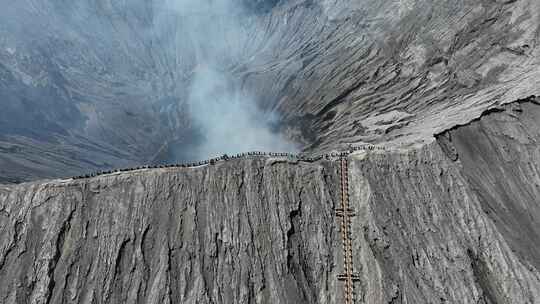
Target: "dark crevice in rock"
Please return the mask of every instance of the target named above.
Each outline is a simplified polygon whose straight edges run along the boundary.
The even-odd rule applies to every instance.
[[[149,262],[148,263],[149,256],[148,258],[147,253],[151,252],[151,246],[153,246],[148,243],[149,242],[148,237],[149,239],[149,233],[151,230],[151,228],[148,224],[144,229],[141,236],[141,241],[140,246],[142,258],[145,267],[146,269]]]
[[[401,294],[399,290],[400,289],[398,289],[388,302],[388,304],[400,304],[402,303],[402,299]]]
[[[443,151],[447,156],[447,157],[453,161],[457,161],[459,157],[459,156],[455,147],[453,146],[450,132],[445,132],[437,136],[437,141]]]
[[[289,269],[293,269],[293,260],[295,252],[294,251],[295,242],[295,237],[296,239],[295,232],[295,226],[299,227],[298,226],[298,218],[300,215],[301,210],[292,210],[289,214],[289,224],[290,226],[286,234],[287,236],[287,248],[288,252],[287,259],[287,268]]]
[[[302,216],[302,201],[300,200],[294,208],[294,209],[289,212],[288,221],[289,219],[289,228],[286,234],[287,236],[287,267],[293,279],[296,286],[296,291],[293,290],[289,291],[290,300],[294,300],[296,298],[297,303],[313,303],[316,298],[316,292],[311,288],[313,280],[309,277],[310,267],[306,262],[306,251],[309,250],[305,245],[306,240],[302,236],[300,233],[303,229]]]
[[[56,266],[62,255],[64,248],[65,243],[71,229],[71,222],[75,209],[73,209],[69,214],[67,218],[62,225],[59,231],[55,244],[55,249],[53,257],[49,261],[48,268],[48,272],[49,282],[47,286],[46,297],[46,303],[50,303],[53,295],[56,284],[55,277],[54,273],[55,273]]]
[[[119,299],[116,299],[120,302],[125,302],[125,299],[122,298],[123,292],[123,286],[121,278],[123,276],[123,272],[127,269],[129,269],[128,266],[123,264],[130,262],[127,260],[131,257],[131,252],[128,252],[127,246],[132,242],[129,238],[123,240],[120,245],[114,262],[114,270],[111,281],[115,289],[110,291],[110,293],[106,295],[108,302],[112,293],[113,294],[118,295]]]
[[[8,259],[10,254],[16,247],[20,237],[20,235],[25,224],[21,221],[17,220],[14,225],[14,229],[13,236],[12,240],[9,246],[3,255],[1,260],[0,263],[0,271],[2,270],[5,264]]]

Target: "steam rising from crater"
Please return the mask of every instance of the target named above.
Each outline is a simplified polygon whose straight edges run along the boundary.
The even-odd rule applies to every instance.
[[[206,158],[227,153],[234,153],[257,150],[264,151],[297,151],[295,145],[280,134],[272,130],[272,124],[276,122],[275,114],[263,113],[258,107],[256,101],[249,91],[239,85],[239,81],[230,72],[233,66],[244,65],[250,56],[245,50],[250,41],[240,21],[247,17],[245,7],[232,0],[203,1],[199,0],[167,0],[164,7],[178,14],[181,20],[180,24],[194,50],[193,58],[194,64],[186,104],[193,127],[202,138],[192,147],[187,147],[189,154],[199,158]]]
[[[203,156],[209,156],[221,153],[232,153],[257,150],[264,151],[295,151],[295,146],[282,138],[279,134],[272,132],[270,127],[271,119],[259,110],[251,99],[229,83],[226,77],[210,67],[202,67],[197,70],[194,78],[188,103],[191,117],[204,135],[204,142],[196,148],[196,153]]]

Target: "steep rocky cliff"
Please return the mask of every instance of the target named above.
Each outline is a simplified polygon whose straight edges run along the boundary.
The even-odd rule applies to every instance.
[[[89,180],[40,182],[3,189],[1,196],[1,283],[0,292],[2,303],[275,303],[333,303],[339,290],[335,281],[337,266],[335,251],[339,246],[339,236],[334,227],[334,206],[337,196],[336,167],[327,161],[315,164],[269,159],[230,160],[213,166],[189,169],[154,169],[104,176]]]
[[[357,258],[361,264],[365,291],[365,303],[540,303],[540,272],[538,242],[540,222],[540,135],[539,131],[540,105],[530,102],[514,104],[486,113],[478,120],[439,135],[439,145],[434,143],[413,151],[399,151],[357,159],[356,181],[356,204],[365,214],[357,221],[356,232],[358,239]]]
[[[306,161],[288,157],[250,156],[192,168],[146,169],[102,175],[94,178],[44,181],[0,187],[0,293],[3,303],[344,303],[344,283],[336,279],[344,270],[342,242],[336,210],[340,207],[341,165],[338,156]],[[347,155],[350,205],[355,212],[350,224],[354,271],[359,275],[354,285],[356,303],[540,303],[540,266],[538,245],[540,221],[540,127],[540,106],[532,99],[489,111],[475,121],[439,134],[437,140],[418,148],[357,151]]]

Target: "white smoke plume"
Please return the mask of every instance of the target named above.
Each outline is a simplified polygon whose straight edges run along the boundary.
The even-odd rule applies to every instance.
[[[241,4],[232,0],[166,0],[164,9],[179,14],[186,38],[194,49],[194,67],[187,102],[187,107],[194,126],[203,137],[190,154],[203,158],[211,157],[225,153],[229,154],[247,151],[281,151],[294,152],[298,149],[293,143],[285,139],[282,135],[272,131],[271,125],[275,117],[260,110],[257,106],[256,100],[246,90],[241,90],[227,71],[227,67],[233,64],[242,64],[248,55],[243,53],[245,44],[250,42],[240,21],[246,13]]]
[[[202,66],[197,69],[194,78],[188,103],[190,114],[196,125],[200,127],[204,137],[203,143],[196,149],[196,153],[203,156],[210,156],[222,153],[233,153],[245,151],[295,151],[296,147],[290,142],[284,139],[278,134],[271,131],[270,124],[270,118],[260,112],[253,101],[231,85],[225,76],[209,67]]]

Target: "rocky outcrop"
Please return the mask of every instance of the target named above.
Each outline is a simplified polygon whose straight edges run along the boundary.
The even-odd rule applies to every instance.
[[[0,198],[0,293],[3,303],[343,303],[343,284],[336,277],[343,272],[343,254],[336,210],[340,205],[340,163],[336,157],[307,163],[289,158],[252,156],[193,168],[145,169],[74,180],[55,180],[0,187]],[[350,207],[356,211],[350,225],[354,270],[361,280],[355,282],[355,303],[540,303],[540,268],[537,257],[540,157],[538,153],[540,106],[529,100],[490,111],[476,121],[441,133],[436,141],[416,149],[358,151],[348,155]]]
[[[366,160],[354,160],[356,176],[355,200],[361,215],[355,222],[356,248],[356,264],[360,268],[362,289],[361,298],[357,303],[539,303],[540,273],[532,257],[524,258],[515,252],[513,241],[485,211],[481,197],[482,193],[468,179],[461,166],[447,158],[437,144],[418,150],[419,151],[368,156]],[[536,198],[527,202],[538,207],[540,201]],[[521,225],[508,219],[508,225],[515,228]],[[520,239],[520,246],[528,246],[528,240]]]
[[[536,98],[530,98],[495,109],[490,113],[464,127],[455,128],[447,133],[451,140],[450,145],[456,154],[465,176],[477,195],[483,210],[506,238],[513,251],[537,269],[540,268],[540,202],[540,104]]]
[[[336,199],[336,168],[328,162],[321,162],[316,165],[290,162],[278,159],[252,159],[218,164],[196,169],[158,169],[124,173],[77,181],[57,181],[27,184],[1,190],[0,253],[1,303],[304,303],[329,303],[335,301],[338,290],[334,279],[337,268],[334,251],[339,245],[339,236],[334,228],[334,206]]]

